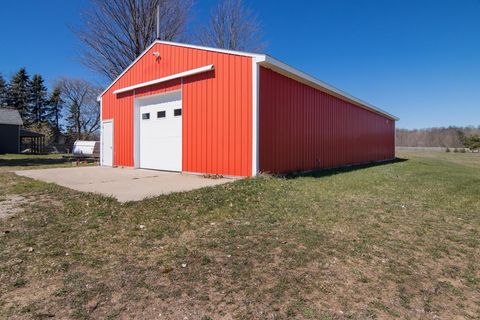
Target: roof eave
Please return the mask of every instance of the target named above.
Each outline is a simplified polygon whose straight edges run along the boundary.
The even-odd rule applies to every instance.
[[[376,113],[395,121],[399,121],[399,118],[383,110],[357,98],[318,79],[286,64],[270,56],[263,54],[258,54],[238,51],[214,48],[196,45],[185,44],[158,40],[156,40],[125,69],[98,97],[97,100],[100,101],[103,95],[138,61],[156,44],[163,44],[197,49],[236,55],[251,57],[258,64],[272,69],[286,76],[294,79],[344,100],[352,103],[358,106]]]
[[[306,84],[327,93],[366,109],[381,115],[395,121],[399,121],[399,118],[383,110],[357,98],[318,79],[286,64],[268,55],[264,55],[264,59],[257,60],[258,64],[278,72],[288,77]]]
[[[5,108],[5,107],[0,109],[0,124],[4,125],[8,125],[23,126],[23,121],[19,113],[16,109],[10,108]]]

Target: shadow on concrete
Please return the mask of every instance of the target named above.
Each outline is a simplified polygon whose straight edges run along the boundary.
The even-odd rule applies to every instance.
[[[297,172],[278,175],[287,179],[294,179],[304,177],[310,177],[319,178],[359,170],[365,169],[373,167],[381,166],[408,161],[408,159],[400,158],[395,158],[394,160],[379,162],[374,162],[356,165],[352,165],[344,167],[328,169],[321,169],[304,172]]]

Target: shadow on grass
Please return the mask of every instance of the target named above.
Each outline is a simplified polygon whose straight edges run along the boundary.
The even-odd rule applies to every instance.
[[[72,160],[60,158],[22,158],[20,159],[0,159],[0,167],[3,166],[7,167],[22,166],[27,166],[25,167],[31,166],[52,165],[63,164],[68,162]]]
[[[408,159],[400,158],[395,158],[394,160],[379,162],[373,162],[362,164],[356,165],[352,165],[338,168],[313,170],[305,172],[297,172],[284,174],[279,176],[285,177],[287,179],[294,179],[304,177],[312,177],[317,178],[330,176],[343,173],[364,169],[374,167],[386,165],[394,163],[399,163],[403,162],[408,161]]]

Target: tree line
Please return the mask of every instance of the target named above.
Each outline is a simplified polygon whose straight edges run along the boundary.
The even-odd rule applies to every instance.
[[[193,0],[90,0],[90,4],[81,15],[82,23],[73,31],[83,45],[78,58],[86,66],[108,81],[112,81],[124,70],[156,39],[169,41],[190,42],[225,49],[249,51],[258,51],[264,46],[260,32],[260,24],[258,18],[251,9],[243,4],[242,0],[220,0],[212,9],[210,15],[194,27],[194,32],[188,31],[192,16]],[[21,68],[11,78],[8,83],[0,73],[0,107],[14,108],[19,111],[26,128],[45,134],[48,142],[57,142],[63,137],[70,143],[78,139],[98,139],[100,120],[99,104],[96,99],[102,89],[82,79],[67,78],[57,79],[49,92],[42,76],[37,73],[30,77],[25,68]],[[157,31],[157,13],[159,22]]]
[[[448,127],[442,127],[422,129],[396,129],[396,146],[413,147],[435,147],[458,148],[480,149],[480,126],[476,127],[457,127],[452,126]]]
[[[48,143],[58,143],[62,137],[68,143],[80,139],[89,139],[96,138],[100,122],[99,104],[96,100],[97,96],[100,92],[100,88],[82,79],[62,78],[55,81],[51,91],[47,89],[44,79],[40,74],[29,75],[25,68],[21,68],[7,81],[0,73],[0,108],[10,108],[18,111],[24,123],[24,127],[40,133],[45,134]]]

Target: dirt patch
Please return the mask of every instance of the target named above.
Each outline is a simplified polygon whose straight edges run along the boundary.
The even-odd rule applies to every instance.
[[[60,299],[57,297],[59,292],[59,283],[61,283],[61,279],[54,279],[43,278],[42,281],[27,281],[24,286],[15,286],[13,291],[1,297],[4,301],[4,306],[5,310],[17,308],[27,311],[33,315],[33,317],[40,319],[55,318],[68,318],[68,314],[71,312],[66,305],[59,309],[57,305]],[[48,303],[44,303],[44,301],[48,301]]]
[[[24,204],[28,201],[25,197],[18,195],[6,195],[6,197],[2,199],[0,199],[0,219],[5,219],[23,211],[22,206]]]
[[[82,193],[10,174],[0,174],[3,195],[18,194],[25,198],[16,205],[24,210],[6,220],[0,220],[0,230],[9,230],[0,236],[0,318],[19,319],[33,318],[84,319],[284,319],[478,319],[480,274],[480,235],[479,170],[449,162],[422,158],[321,177],[309,176],[288,179],[265,176],[257,179],[246,179],[215,187],[151,198],[145,201],[124,204],[98,195]]]
[[[61,207],[64,205],[60,201],[53,199],[47,195],[40,196],[36,196],[12,194],[8,194],[0,199],[0,219],[6,219],[23,212],[27,206],[31,206],[36,205],[54,207]]]

